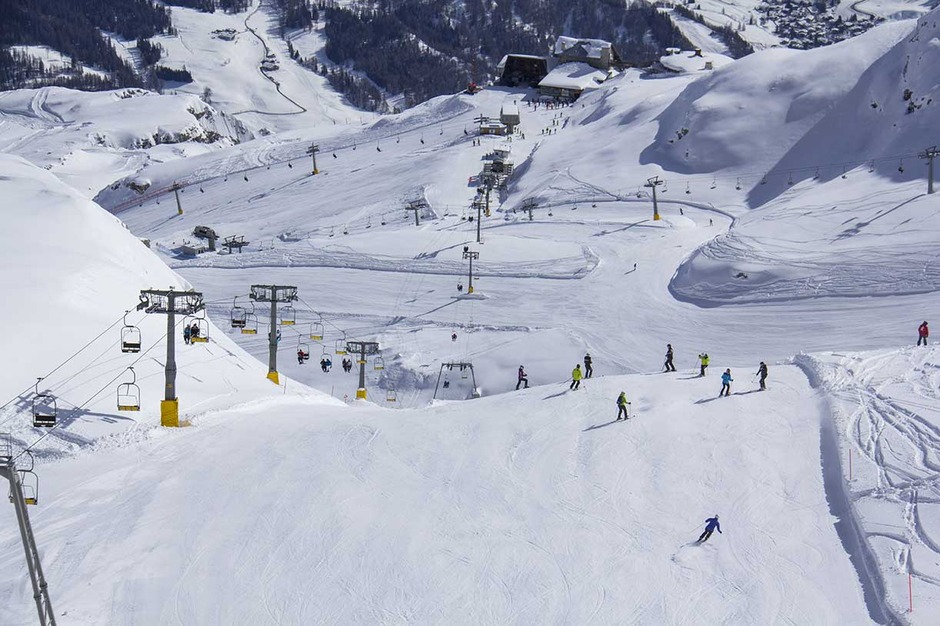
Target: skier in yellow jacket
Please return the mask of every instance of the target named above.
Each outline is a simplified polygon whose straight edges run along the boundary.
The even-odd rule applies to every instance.
[[[699,376],[704,377],[706,373],[706,370],[709,364],[709,357],[707,353],[700,353],[699,358],[701,367],[700,368],[700,372]]]
[[[572,381],[569,390],[576,390],[579,388],[581,380],[583,377],[580,364],[577,364],[572,372]]]

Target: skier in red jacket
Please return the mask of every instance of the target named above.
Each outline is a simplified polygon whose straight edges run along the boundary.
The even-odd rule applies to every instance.
[[[928,338],[929,334],[928,323],[929,322],[925,321],[918,327],[918,334],[919,336],[917,344],[918,346],[921,345],[927,346]]]

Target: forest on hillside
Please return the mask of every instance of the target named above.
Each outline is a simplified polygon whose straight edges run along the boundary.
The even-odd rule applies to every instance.
[[[375,110],[388,110],[382,94],[403,94],[406,107],[438,95],[462,90],[470,81],[483,82],[495,78],[496,64],[507,53],[547,54],[557,35],[611,40],[627,64],[643,66],[656,60],[668,46],[690,46],[667,16],[643,1],[628,7],[620,0],[467,0],[459,4],[448,0],[377,0],[355,9],[326,1],[316,4],[308,0],[265,0],[266,6],[278,12],[281,35],[292,29],[311,28],[325,18],[326,54],[338,66],[327,72],[332,84],[359,106]],[[170,5],[205,11],[243,12],[253,6],[248,0],[87,0],[0,0],[0,89],[59,84],[85,89],[106,89],[130,86],[155,86],[156,79],[168,70],[155,65],[160,59],[160,48],[147,40],[157,33],[172,33]],[[18,45],[43,45],[58,51],[71,60],[75,71],[53,70],[23,52],[9,49]],[[144,67],[139,75],[119,57],[104,32],[116,33],[127,39],[137,39]],[[81,63],[105,71],[104,75],[80,72]]]
[[[147,38],[171,31],[170,15],[166,8],[150,0],[4,0],[0,2],[0,90],[36,84],[57,84],[83,89],[108,89],[141,85],[141,78],[119,57],[111,43],[101,31],[115,33],[128,39]],[[92,65],[109,73],[106,77],[78,72],[65,73],[49,70],[40,60],[8,49],[17,45],[48,46],[71,59],[73,67],[83,64]]]
[[[496,64],[507,53],[547,55],[557,35],[604,39],[613,43],[626,63],[636,66],[648,66],[672,46],[687,48],[691,46],[667,16],[650,4],[640,2],[629,7],[612,0],[507,0],[501,1],[471,0],[458,4],[445,0],[379,0],[372,8],[355,10],[334,5],[325,6],[327,54],[333,62],[364,72],[378,86],[390,93],[404,95],[406,107],[440,94],[462,90],[470,81],[483,82],[495,79]],[[357,82],[349,79],[339,88],[356,100]]]

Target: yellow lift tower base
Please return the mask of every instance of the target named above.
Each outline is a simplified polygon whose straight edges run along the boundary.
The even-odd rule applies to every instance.
[[[166,400],[161,401],[161,426],[168,427],[180,427],[179,416],[179,410],[178,399]]]
[[[274,384],[279,385],[279,375],[277,371],[272,371],[267,374],[267,378],[273,382]]]
[[[364,388],[358,388],[356,394],[356,398],[359,399],[363,399],[363,400],[367,399],[367,390]]]

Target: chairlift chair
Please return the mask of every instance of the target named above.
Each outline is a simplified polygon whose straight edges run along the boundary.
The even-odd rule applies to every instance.
[[[258,320],[256,315],[249,313],[246,317],[246,321],[245,325],[241,330],[241,334],[252,335],[256,335],[258,328]]]
[[[207,343],[209,340],[209,329],[208,320],[204,317],[195,317],[191,319],[198,329],[198,335],[190,337],[191,343]]]
[[[315,322],[311,324],[311,328],[309,336],[311,340],[318,341],[322,341],[324,333],[323,326],[322,322]]]
[[[140,411],[140,390],[136,382],[136,374],[133,367],[128,367],[133,376],[132,381],[119,384],[116,391],[117,407],[119,411]]]
[[[126,320],[127,311],[124,316],[124,324],[121,333],[121,350],[125,353],[138,353],[141,348],[141,334],[140,329],[136,326],[129,324]]]
[[[376,356],[374,360],[373,366],[375,371],[380,371],[385,369],[384,359],[380,356]]]
[[[39,377],[36,384],[36,392],[32,400],[33,427],[52,427],[56,426],[57,418],[57,405],[55,396],[47,393],[40,393],[38,389],[39,382],[43,379]]]
[[[247,311],[244,307],[237,305],[237,295],[233,301],[233,306],[230,313],[231,328],[244,328],[247,320]]]
[[[347,355],[347,347],[345,333],[343,338],[335,340],[335,348],[334,352],[338,355]]]
[[[22,491],[24,502],[28,505],[38,505],[38,500],[39,482],[37,473],[36,475],[31,468],[26,470],[18,469],[20,486]],[[9,501],[13,502],[12,490],[9,494]]]
[[[293,306],[288,304],[281,308],[280,313],[280,324],[286,326],[290,326],[295,324],[296,320],[296,312]]]
[[[397,395],[396,391],[394,387],[389,387],[386,391],[386,402],[397,402]]]

